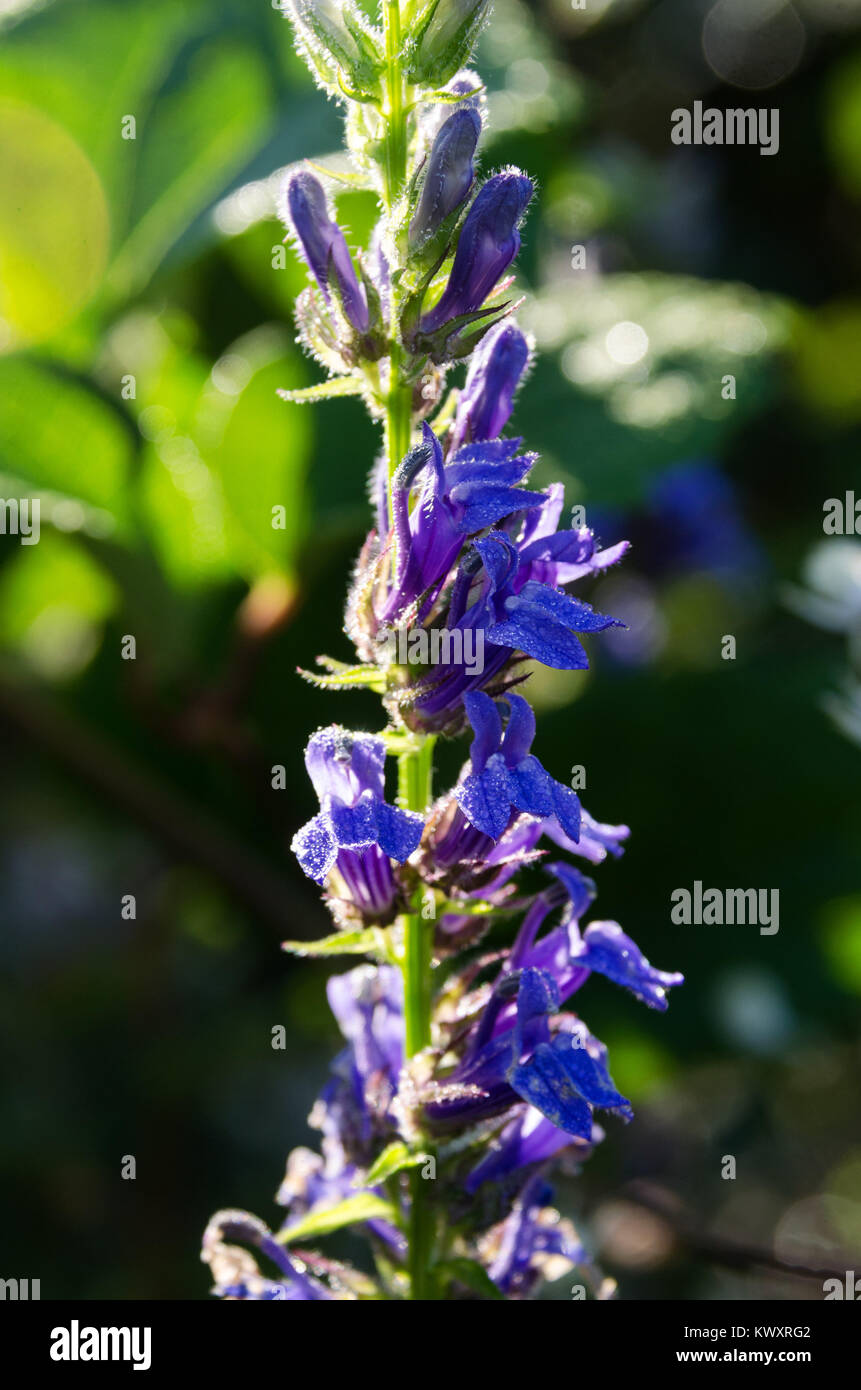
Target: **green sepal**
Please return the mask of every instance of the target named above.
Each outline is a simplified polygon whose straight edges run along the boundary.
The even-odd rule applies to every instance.
[[[432,1266],[432,1276],[443,1286],[451,1281],[455,1280],[474,1292],[489,1300],[495,1301],[504,1300],[504,1294],[491,1279],[484,1268],[477,1261],[464,1257],[456,1257],[440,1262]]]
[[[296,669],[303,679],[321,689],[351,689],[366,688],[381,692],[385,689],[385,676],[379,667],[368,664],[358,665],[351,667],[324,657],[318,657],[318,663],[328,669],[330,674],[322,675],[300,668]]]
[[[280,398],[290,403],[303,404],[344,397],[353,397],[363,394],[364,384],[359,378],[352,376],[338,376],[305,388],[289,389],[278,389],[277,393]]]

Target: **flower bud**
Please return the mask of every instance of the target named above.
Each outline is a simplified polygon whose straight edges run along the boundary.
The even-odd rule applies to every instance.
[[[292,20],[300,49],[311,71],[326,88],[336,92],[341,90],[344,79],[353,89],[366,90],[373,87],[382,65],[382,58],[374,33],[348,0],[287,0],[284,10]]]
[[[310,172],[302,171],[291,176],[287,182],[281,210],[282,217],[294,230],[308,265],[321,290],[328,300],[330,289],[334,288],[344,314],[351,326],[359,333],[367,332],[369,325],[368,306],[354,269],[343,233],[338,225],[330,217],[325,192],[320,182]]]
[[[457,450],[462,444],[497,439],[511,415],[514,394],[528,365],[531,351],[528,339],[515,323],[509,320],[499,324],[487,334],[472,358],[464,389],[461,393],[454,425],[451,448]]]
[[[486,107],[486,100],[482,83],[478,75],[469,69],[461,69],[445,88],[445,93],[452,98],[456,98],[456,109],[460,110],[468,108],[476,111],[483,120]],[[424,108],[419,119],[419,126],[423,139],[427,146],[431,146],[442,126],[451,113],[451,102],[446,100],[441,100]]]
[[[431,239],[446,219],[461,206],[471,189],[474,178],[473,158],[481,130],[481,118],[474,108],[469,107],[457,111],[445,121],[435,139],[429,158],[416,211],[410,223],[409,238],[412,247],[420,247]]]
[[[515,257],[520,246],[519,224],[533,191],[532,181],[517,170],[510,170],[492,177],[480,190],[463,224],[449,280],[440,300],[419,322],[421,333],[432,333],[451,321],[478,310]]]
[[[448,82],[468,59],[480,31],[490,11],[490,0],[431,0],[417,21],[416,40],[408,53],[407,67],[410,78],[415,82],[423,85],[439,87]]]

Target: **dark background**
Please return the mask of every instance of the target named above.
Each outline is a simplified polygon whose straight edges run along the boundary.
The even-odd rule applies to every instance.
[[[62,0],[3,6],[0,74],[0,292],[0,492],[42,499],[41,543],[0,537],[1,1046],[8,1080],[0,1104],[0,1277],[41,1278],[42,1297],[197,1298],[207,1295],[198,1239],[213,1209],[241,1204],[270,1220],[287,1149],[314,1140],[304,1121],[339,1039],[324,1002],[325,969],[281,954],[280,940],[324,934],[328,918],[289,854],[290,835],[315,809],[300,757],[309,732],[329,720],[379,728],[379,708],[362,694],[318,695],[295,674],[321,652],[350,657],[339,622],[351,565],[367,525],[365,478],[378,438],[355,402],[288,408],[273,393],[318,379],[294,345],[289,304],[305,278],[290,252],[278,270],[272,171],[339,148],[339,120],[290,50],[289,25],[263,0]],[[797,1278],[768,1263],[861,1270],[859,751],[822,706],[847,678],[851,618],[826,633],[798,616],[807,560],[822,543],[823,502],[856,483],[861,396],[861,6],[846,0],[613,3],[500,3],[477,60],[491,93],[485,169],[518,162],[540,183],[518,273],[542,356],[520,398],[514,423],[541,456],[540,483],[560,477],[608,542],[631,535],[631,558],[594,592],[599,607],[629,618],[625,638],[591,642],[592,672],[535,677],[539,757],[563,781],[574,763],[587,767],[585,803],[597,818],[632,825],[626,857],[597,870],[599,916],[618,919],[655,964],[688,976],[663,1016],[595,977],[578,1000],[637,1116],[628,1129],[609,1119],[607,1139],[578,1179],[562,1181],[558,1200],[627,1298],[822,1297],[822,1277]],[[780,151],[672,145],[670,112],[699,99],[712,106],[780,108]],[[705,886],[780,889],[780,931],[671,924],[670,893],[699,879]],[[649,344],[634,364],[614,360],[606,340],[615,323],[639,324]],[[339,210],[357,245],[372,223],[368,196],[350,194]],[[847,612],[861,613],[857,542],[828,542],[857,548],[842,581]],[[287,533],[268,525],[277,503],[290,507]],[[270,789],[273,765],[287,768],[287,791]],[[571,270],[571,246],[586,246],[586,270]],[[286,1025],[287,1051],[269,1046],[274,1025]],[[136,1157],[136,1181],[120,1178],[124,1154]],[[736,660],[720,658],[724,635],[736,636]],[[721,1179],[723,1156],[736,1156],[736,1180]],[[736,376],[736,400],[721,398],[725,374]],[[136,919],[121,917],[124,894],[136,896]],[[127,635],[136,637],[136,661],[120,659]],[[462,747],[443,759],[453,777]]]

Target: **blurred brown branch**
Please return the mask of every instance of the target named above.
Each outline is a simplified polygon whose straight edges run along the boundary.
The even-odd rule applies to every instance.
[[[825,1266],[815,1266],[783,1260],[767,1248],[711,1234],[701,1229],[694,1218],[675,1195],[646,1181],[634,1181],[624,1188],[624,1197],[661,1218],[670,1229],[676,1241],[692,1255],[706,1263],[717,1264],[727,1268],[745,1270],[758,1266],[787,1276],[823,1281],[830,1278],[844,1279],[845,1271]]]

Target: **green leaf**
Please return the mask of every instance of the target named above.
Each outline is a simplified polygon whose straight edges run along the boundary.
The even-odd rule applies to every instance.
[[[276,1237],[279,1243],[289,1244],[326,1235],[347,1226],[372,1220],[386,1220],[397,1224],[398,1214],[391,1203],[371,1193],[359,1193],[334,1206],[323,1210],[311,1212],[289,1227],[278,1233]]]
[[[367,953],[388,958],[388,953],[385,933],[379,928],[371,927],[336,933],[327,937],[312,941],[285,941],[282,945],[282,949],[303,957],[328,957],[345,954],[360,954]]]
[[[103,624],[116,608],[119,596],[109,576],[76,540],[58,533],[43,531],[38,546],[21,546],[0,572],[0,644],[15,648],[39,675],[53,681],[71,678],[84,669],[98,649]]]
[[[432,1274],[445,1283],[455,1280],[482,1297],[495,1301],[503,1300],[504,1295],[479,1263],[465,1257],[457,1257],[433,1265]]]
[[[46,488],[104,509],[116,519],[125,511],[124,494],[133,453],[133,435],[118,409],[113,409],[92,390],[64,373],[38,362],[19,357],[0,358],[0,470],[25,478],[35,494]]]
[[[284,332],[265,326],[233,342],[216,365],[200,399],[194,428],[202,454],[220,484],[227,510],[231,554],[238,568],[251,580],[270,570],[290,575],[296,568],[299,549],[308,534],[310,502],[306,485],[311,452],[311,422],[300,410],[285,409],[276,396],[278,384],[295,372],[298,356]]]
[[[376,1186],[400,1171],[420,1166],[427,1162],[429,1156],[425,1153],[411,1151],[403,1141],[394,1141],[380,1154],[368,1172],[366,1180],[369,1186]]]
[[[5,192],[0,204],[0,262],[3,272],[0,287],[0,314],[2,346],[29,344],[49,337],[65,325],[98,289],[108,258],[109,212],[99,178],[86,156],[67,131],[42,112],[25,105],[0,101],[0,186]]]
[[[268,78],[260,56],[233,38],[211,40],[200,46],[191,59],[182,85],[165,91],[136,134],[140,147],[136,172],[131,230],[109,273],[108,283],[113,293],[124,298],[143,286],[183,230],[224,188],[260,146],[268,130],[272,112]]]

